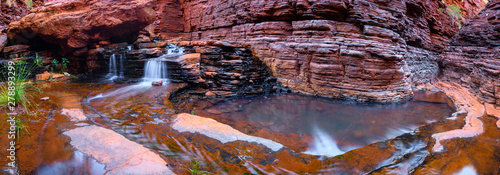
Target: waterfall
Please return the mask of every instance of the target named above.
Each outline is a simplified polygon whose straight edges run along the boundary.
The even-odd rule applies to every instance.
[[[330,157],[332,157],[343,154],[344,152],[340,150],[338,146],[334,140],[332,136],[328,135],[329,134],[322,130],[317,127],[313,127],[313,135],[314,139],[313,144],[307,151],[303,152],[305,154],[316,155],[320,155]]]
[[[125,62],[123,55],[119,54],[118,56],[119,58],[117,61],[116,54],[112,54],[109,59],[109,70],[107,75],[106,76],[109,80],[113,80],[117,78],[123,78],[124,76],[124,60]]]
[[[166,53],[163,55],[159,57],[151,59],[149,59],[145,65],[144,74],[144,78],[146,81],[167,79],[167,69],[166,58],[179,56],[183,54],[184,49],[175,45],[169,44],[167,47]]]
[[[145,73],[144,75],[145,79],[154,79],[152,80],[159,79],[166,79],[167,77],[167,68],[166,63],[161,60],[161,59],[156,58],[154,59],[148,60],[145,66]]]

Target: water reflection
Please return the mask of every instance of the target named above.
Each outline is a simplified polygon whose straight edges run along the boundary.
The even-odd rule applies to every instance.
[[[45,175],[57,175],[80,174],[105,174],[105,165],[99,163],[94,159],[78,151],[75,151],[71,159],[66,161],[55,162],[55,163],[48,165],[41,165],[36,172],[36,174]]]
[[[350,102],[338,101],[312,97],[288,94],[289,95],[278,95],[241,99],[227,100],[207,109],[220,116],[226,116],[234,121],[256,123],[261,127],[279,133],[295,133],[301,135],[307,134],[314,136],[307,153],[332,156],[375,142],[386,140],[412,131],[418,127],[431,121],[435,121],[450,115],[453,110],[446,102],[446,98],[430,101],[421,101],[422,97],[404,103],[394,104],[358,104]],[[417,96],[423,96],[428,94],[417,94]],[[335,143],[340,144],[338,149]]]

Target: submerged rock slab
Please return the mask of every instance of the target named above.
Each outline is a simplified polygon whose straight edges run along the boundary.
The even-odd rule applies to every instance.
[[[33,9],[25,16],[18,21],[12,22],[8,31],[8,37],[14,42],[25,42],[36,38],[40,38],[49,43],[57,44],[67,51],[70,51],[77,48],[84,48],[90,43],[109,39],[115,37],[126,37],[142,29],[155,20],[155,0],[130,0],[124,1],[102,0],[73,0],[69,1],[57,0],[46,2],[42,7]]]
[[[119,134],[111,130],[93,125],[92,126],[80,127],[63,133],[71,138],[71,144],[80,151],[91,156],[101,163],[105,164],[107,173],[105,174],[174,174],[166,165],[168,164],[159,156],[153,152],[139,144],[131,141]]]
[[[87,120],[87,118],[84,113],[82,109],[76,109],[78,108],[72,109],[64,109],[66,108],[62,109],[61,113],[65,115],[69,116],[71,121],[80,122],[78,121],[83,121]]]
[[[199,133],[209,137],[220,141],[224,143],[236,141],[242,141],[253,142],[264,145],[274,151],[277,151],[284,147],[282,144],[266,139],[245,134],[237,130],[226,124],[220,123],[213,119],[209,118],[202,117],[185,113],[177,114],[173,123],[172,128],[180,132],[184,132]]]
[[[499,119],[496,123],[497,127],[500,128],[500,107],[493,105],[494,104],[485,103],[485,108],[487,115],[493,116]]]
[[[455,83],[450,83],[440,82],[436,84],[436,87],[440,89],[444,92],[451,98],[455,105],[458,111],[467,111],[467,116],[465,117],[466,123],[462,129],[457,129],[435,134],[431,136],[436,140],[436,142],[432,150],[436,152],[443,150],[443,148],[440,142],[447,139],[463,137],[473,137],[480,134],[484,132],[483,126],[483,122],[477,118],[484,116],[485,112],[485,107],[477,100],[473,94],[469,93],[468,89],[465,88]]]

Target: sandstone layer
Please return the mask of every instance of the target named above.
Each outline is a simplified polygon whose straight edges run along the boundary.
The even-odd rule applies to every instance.
[[[482,11],[466,25],[465,25],[453,39],[441,56],[444,75],[444,79],[456,82],[470,89],[473,93],[477,95],[481,101],[493,104],[500,105],[500,0],[492,0],[487,4],[486,8]]]
[[[330,1],[295,0],[279,1],[249,1],[241,0],[219,1],[211,0],[202,1],[163,1],[160,6],[164,9],[178,6],[184,9],[180,19],[178,11],[158,11],[159,16],[168,17],[175,24],[181,23],[184,28],[180,33],[178,28],[160,26],[162,36],[168,38],[176,33],[175,38],[186,40],[211,40],[232,41],[250,45],[254,55],[264,62],[281,84],[296,91],[308,94],[349,99],[360,101],[388,102],[411,98],[413,85],[427,82],[438,74],[439,67],[437,63],[439,52],[445,48],[453,35],[458,31],[457,19],[447,12],[448,6],[441,1],[382,1],[366,0],[344,1],[340,0]],[[478,0],[472,0],[465,2],[447,2],[459,4],[466,18],[475,15],[486,2]]]
[[[57,0],[47,2],[42,6],[32,10],[18,21],[10,23],[8,32],[8,36],[12,43],[19,43],[31,41],[40,41],[35,38],[41,38],[46,42],[59,45],[64,51],[69,52],[81,48],[85,48],[92,43],[104,40],[114,39],[121,40],[126,40],[133,37],[140,30],[155,20],[155,13],[154,9],[156,0],[136,0],[128,1],[122,0],[118,1],[106,0],[102,1],[96,0],[73,0],[71,1]]]

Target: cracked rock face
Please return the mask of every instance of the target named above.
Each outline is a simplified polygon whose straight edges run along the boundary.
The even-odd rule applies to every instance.
[[[463,27],[451,42],[451,45],[441,54],[442,62],[444,69],[444,78],[458,83],[469,88],[473,93],[477,95],[482,102],[500,105],[500,32],[500,0],[493,0],[488,3],[483,11],[482,11],[467,24]]]
[[[8,36],[13,43],[19,42],[20,43],[39,38],[43,39],[46,42],[59,45],[67,52],[73,51],[74,49],[83,48],[93,42],[110,39],[114,37],[124,37],[132,35],[154,21],[155,17],[155,13],[154,8],[156,0],[121,0],[117,1],[109,0],[73,0],[69,1],[61,0],[54,0],[47,2],[42,6],[32,10],[18,21],[10,23],[8,32]]]
[[[168,38],[176,33],[184,40],[211,40],[232,41],[252,45],[253,54],[266,63],[281,84],[296,91],[308,94],[364,101],[388,102],[404,100],[412,97],[411,85],[425,83],[438,74],[439,67],[437,63],[438,53],[446,47],[451,38],[459,29],[453,17],[446,12],[447,5],[441,1],[429,1],[361,0],[347,1],[343,0],[325,1],[299,0],[273,1],[274,0],[256,1],[232,0],[223,2],[214,0],[201,1],[195,0],[178,2],[165,0],[158,3],[162,10],[159,16],[166,17],[177,24],[182,24],[183,29],[160,25],[162,36]],[[473,16],[486,3],[481,0],[473,0],[465,2],[457,2],[451,1],[446,3],[457,3],[463,10],[465,19]],[[166,10],[177,6],[182,7],[183,12]]]

